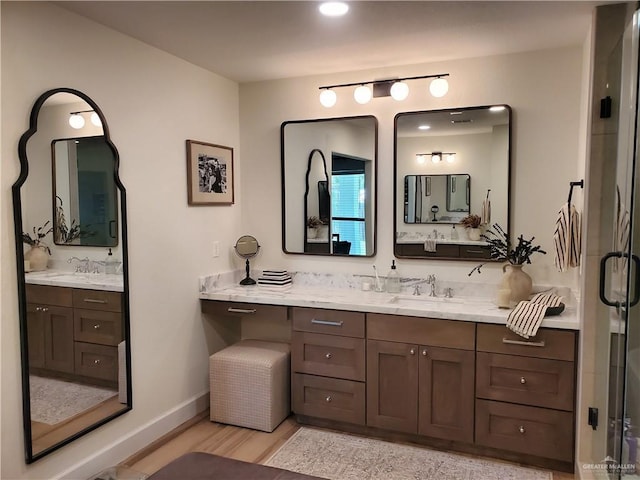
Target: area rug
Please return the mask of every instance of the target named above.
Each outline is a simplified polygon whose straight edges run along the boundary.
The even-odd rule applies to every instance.
[[[95,406],[111,397],[116,396],[118,391],[48,378],[30,375],[31,420],[51,425],[59,423]]]
[[[345,434],[324,431],[302,427],[271,457],[267,460],[266,465],[334,480],[361,480],[366,479],[405,480],[552,480],[552,473],[504,463],[399,444]]]

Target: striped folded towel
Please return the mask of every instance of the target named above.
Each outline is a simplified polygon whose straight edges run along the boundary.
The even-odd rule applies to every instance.
[[[424,242],[424,250],[427,252],[436,252],[437,248],[437,241],[434,239],[426,239]]]
[[[561,207],[557,218],[555,231],[553,236],[555,251],[555,255],[554,262],[557,269],[561,272],[567,271],[570,267],[577,267],[580,265],[581,243],[581,218],[574,205],[567,203]]]
[[[561,297],[552,293],[537,294],[529,301],[520,301],[516,307],[511,311],[508,317],[506,326],[515,333],[527,339],[536,335],[537,331],[541,324],[548,308],[551,307],[559,306],[561,302]]]

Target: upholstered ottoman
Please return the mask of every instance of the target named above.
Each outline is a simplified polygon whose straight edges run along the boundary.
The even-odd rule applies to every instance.
[[[212,421],[271,432],[290,414],[290,345],[285,343],[256,340],[243,340],[210,356],[210,417]]]

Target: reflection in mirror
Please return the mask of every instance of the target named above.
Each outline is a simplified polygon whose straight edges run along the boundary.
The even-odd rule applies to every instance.
[[[234,247],[237,254],[239,256],[246,259],[246,264],[245,268],[246,272],[246,277],[240,281],[240,285],[255,285],[256,281],[250,277],[250,264],[249,259],[255,257],[259,250],[260,246],[254,236],[244,235],[238,239]]]
[[[287,253],[298,253],[334,255],[371,256],[375,254],[376,240],[375,232],[376,204],[377,120],[371,116],[284,122],[281,129],[282,165],[283,251]]]
[[[455,175],[405,175],[404,188],[405,208],[404,223],[458,223],[469,213],[470,189],[470,176],[466,174],[459,174]]]
[[[110,138],[104,117],[98,106],[84,93],[67,88],[46,91],[36,101],[31,111],[29,129],[19,138],[18,153],[21,165],[20,175],[12,188],[14,211],[22,370],[24,438],[26,463],[33,462],[131,409],[131,396],[127,231],[126,224],[126,192],[118,176],[118,153]],[[42,267],[32,269],[28,253],[39,250],[46,251]],[[96,115],[96,123],[70,121],[73,112]],[[98,151],[100,159],[89,167],[83,160],[85,149]],[[25,251],[25,234],[39,232],[37,244],[28,242],[32,249]],[[113,247],[109,249],[96,249],[95,245]]]
[[[433,111],[414,112],[398,114],[395,119],[394,207],[395,245],[394,251],[397,257],[465,259],[489,258],[489,250],[485,241],[467,238],[464,228],[454,228],[468,214],[484,215],[484,228],[498,222],[505,230],[509,228],[510,171],[510,130],[511,108],[505,105],[498,105]]]
[[[53,158],[55,213],[53,217],[53,228],[54,242],[59,245],[70,244],[88,246],[117,246],[117,194],[114,176],[114,159],[113,154],[103,135],[99,136],[54,140],[52,146]]]

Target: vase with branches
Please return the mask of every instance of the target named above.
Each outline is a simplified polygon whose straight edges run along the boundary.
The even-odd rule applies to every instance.
[[[32,231],[33,235],[27,232],[22,232],[22,238],[23,242],[31,247],[24,255],[24,259],[28,262],[28,267],[26,263],[24,268],[37,271],[46,269],[49,255],[51,255],[51,251],[49,247],[43,240],[47,235],[53,231],[53,227],[50,226],[50,221],[46,221],[43,225],[37,228],[33,227]]]

